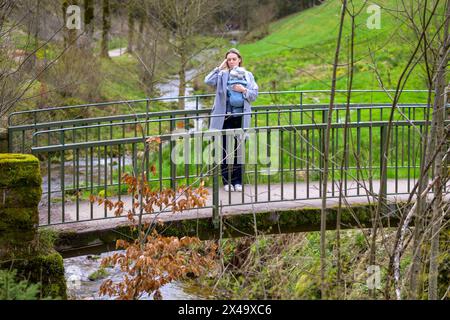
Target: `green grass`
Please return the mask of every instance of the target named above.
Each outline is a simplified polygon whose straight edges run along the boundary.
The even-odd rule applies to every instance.
[[[324,4],[290,16],[271,24],[268,36],[254,43],[239,45],[246,67],[253,72],[261,91],[280,90],[315,90],[330,89],[331,85],[332,66],[338,30],[340,7],[341,1],[328,1]],[[353,89],[380,89],[372,67],[372,62],[369,55],[369,47],[374,52],[375,60],[387,88],[394,88],[402,70],[412,49],[410,44],[400,38],[400,33],[407,34],[407,28],[399,17],[393,16],[386,8],[392,8],[396,2],[392,0],[374,1],[386,9],[382,9],[381,28],[371,30],[366,27],[366,20],[369,16],[364,8],[356,20],[357,27],[355,41],[355,69],[353,84]],[[344,64],[348,61],[348,41],[350,34],[350,20],[347,15],[342,41],[342,47],[340,62]],[[355,94],[353,101],[358,102],[390,102],[389,98],[384,94]],[[422,89],[426,87],[419,67],[412,75],[405,89]],[[348,70],[346,66],[340,66],[337,71],[337,89],[346,89],[348,78]],[[426,95],[404,94],[401,101],[405,102],[423,100]],[[326,94],[311,94],[310,99],[314,96],[324,102],[328,99]],[[356,9],[361,8],[363,1],[354,1]],[[338,95],[335,100],[345,102],[345,95]],[[264,101],[265,97],[259,97],[258,103]]]
[[[136,59],[128,54],[123,54],[123,55],[109,59],[102,59],[101,69],[104,74],[104,80],[102,83],[102,89],[101,91],[102,99],[111,101],[118,100],[123,100],[142,99],[146,96],[139,83],[138,66]]]
[[[126,48],[128,45],[128,40],[126,36],[122,36],[114,35],[116,36],[111,36],[108,42],[108,50],[112,50],[120,48]],[[95,44],[94,51],[98,54],[100,53],[101,49],[101,41],[97,41]]]

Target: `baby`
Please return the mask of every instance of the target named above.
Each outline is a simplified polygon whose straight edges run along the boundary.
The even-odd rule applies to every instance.
[[[232,69],[229,74],[229,78],[232,80],[245,80],[245,69],[241,67],[236,67]]]
[[[247,88],[247,82],[245,78],[245,69],[241,67],[236,67],[229,71],[229,77],[227,85],[228,90],[227,91],[229,100],[229,104],[232,110],[227,110],[228,112],[233,113],[243,113],[244,100],[243,93],[233,90],[233,86],[239,84]]]

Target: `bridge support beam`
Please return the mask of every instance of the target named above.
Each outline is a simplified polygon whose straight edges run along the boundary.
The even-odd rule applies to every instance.
[[[58,233],[58,239],[55,244],[55,248],[65,257],[93,254],[115,250],[115,241],[126,236],[131,236],[128,223],[101,229],[97,227],[93,228],[82,226],[78,230],[75,226],[45,227],[55,229]],[[301,207],[287,210],[276,210],[256,213],[256,227],[259,234],[271,234],[320,231],[320,207]],[[220,230],[215,227],[215,217],[210,215],[197,218],[169,221],[158,230],[167,236],[198,236],[201,240],[220,239]],[[251,212],[243,214],[226,214],[222,216],[223,222],[223,231],[222,238],[238,237],[250,235],[254,235],[254,216]],[[360,204],[355,204],[348,208],[343,208],[341,222],[341,229],[358,228],[371,228],[372,214],[376,209],[376,205]],[[327,217],[327,229],[332,230],[336,228],[337,207],[329,207]],[[383,216],[381,221],[385,227],[395,227],[399,221],[396,217]]]

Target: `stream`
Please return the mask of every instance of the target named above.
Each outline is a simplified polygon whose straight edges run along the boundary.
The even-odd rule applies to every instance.
[[[93,277],[93,273],[99,270],[102,259],[113,254],[113,252],[107,252],[100,255],[88,255],[69,258],[64,259],[65,276],[67,283],[67,289],[68,299],[73,300],[109,300],[116,299],[116,296],[103,296],[99,295],[99,289],[102,283],[109,279],[116,283],[122,280],[125,273],[121,271],[119,266],[103,268],[106,272],[103,277],[101,276],[97,278]],[[208,295],[203,288],[199,288],[182,282],[174,282],[166,285],[161,288],[161,292],[163,300],[196,300],[213,299],[213,295]],[[153,295],[144,294],[139,300],[153,300]]]
[[[167,98],[174,97],[178,96],[178,91],[179,81],[178,76],[174,76],[169,82],[156,85],[157,89],[161,92],[160,98]],[[185,96],[191,96],[194,90],[190,84],[192,80],[198,71],[197,69],[191,69],[186,71],[186,81],[187,83],[185,91]],[[185,99],[185,110],[196,110],[196,99]],[[205,122],[202,118],[195,120],[195,126],[193,130],[198,131],[203,130]],[[198,108],[199,110],[204,108],[200,98]],[[169,102],[174,100],[166,100]]]

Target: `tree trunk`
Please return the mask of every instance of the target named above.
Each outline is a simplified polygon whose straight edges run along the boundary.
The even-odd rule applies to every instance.
[[[185,40],[182,40],[182,43],[180,53],[180,68],[178,73],[179,75],[179,97],[184,96],[185,96],[186,86],[186,75],[185,71],[187,63],[186,50],[185,51],[186,45],[186,44]],[[185,99],[181,98],[180,97],[178,103],[178,107],[180,110],[184,110],[185,106]]]
[[[139,18],[139,26],[138,33],[137,50],[141,52],[144,46],[144,27],[145,19],[144,15],[141,15]]]
[[[92,40],[94,30],[94,26],[93,22],[94,18],[94,5],[93,0],[84,0],[84,10],[85,8],[84,15],[84,26],[86,34],[90,42]]]
[[[62,3],[62,7],[63,25],[64,25],[63,32],[63,39],[64,47],[67,47],[68,40],[67,33],[65,29],[66,24],[67,20],[67,9],[69,5],[67,0],[64,0]]]
[[[349,129],[348,126],[350,122],[350,107],[354,70],[354,48],[355,26],[355,17],[351,15],[351,25],[350,52],[349,73],[349,82],[347,90],[347,94],[346,109],[344,130],[343,145],[344,152],[342,157],[340,170],[339,189],[339,195],[338,208],[336,220],[336,240],[337,256],[336,260],[337,274],[337,298],[341,299],[340,293],[342,278],[341,253],[340,240],[341,219],[342,203],[344,195],[343,187],[344,175],[344,167],[347,171],[349,166],[346,166],[348,154],[349,154],[348,137],[348,133]]]
[[[321,209],[321,237],[320,241],[321,261],[321,298],[325,299],[327,295],[327,286],[325,282],[326,264],[326,205],[327,195],[328,173],[329,151],[330,137],[332,117],[333,107],[334,109],[334,103],[336,84],[336,79],[337,69],[339,62],[339,58],[342,34],[347,2],[348,1],[344,0],[342,5],[338,37],[333,66],[333,71],[330,98],[330,103],[328,111],[328,115],[326,131],[324,139],[323,168],[322,202]]]
[[[450,0],[447,0],[446,23],[445,21],[443,42],[440,50],[439,59],[437,59],[437,72],[435,82],[435,97],[433,113],[433,121],[436,128],[436,143],[435,148],[440,148],[436,150],[438,153],[434,165],[434,172],[437,182],[434,187],[434,201],[432,207],[433,211],[431,223],[431,236],[430,259],[428,283],[428,300],[438,300],[438,270],[439,264],[438,260],[439,254],[439,238],[442,221],[443,200],[442,187],[445,176],[444,166],[443,165],[444,151],[440,144],[439,139],[445,139],[445,127],[447,98],[446,79],[445,75],[449,60],[448,56],[448,52],[450,45],[449,33],[450,7]]]
[[[34,46],[36,51],[39,46],[39,33],[40,15],[40,0],[36,0],[36,14],[35,27],[35,31],[34,38],[35,44]]]
[[[71,46],[75,45],[77,40],[77,29],[69,29],[68,32],[68,45]],[[76,0],[69,0],[69,5],[78,5],[78,1]]]
[[[134,11],[132,7],[129,7],[128,18],[128,44],[127,49],[128,53],[132,53],[133,52],[134,32],[134,21],[135,23],[134,16]]]
[[[108,49],[108,38],[111,24],[110,23],[110,15],[109,0],[103,0],[102,5],[102,9],[103,13],[102,18],[102,30],[101,51],[101,57],[108,58],[109,58]]]

